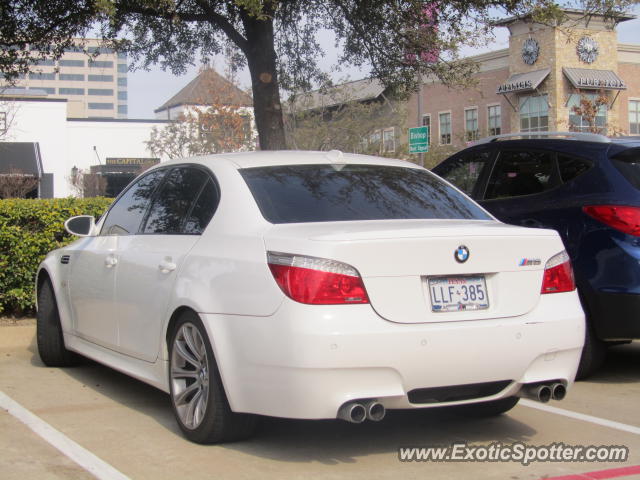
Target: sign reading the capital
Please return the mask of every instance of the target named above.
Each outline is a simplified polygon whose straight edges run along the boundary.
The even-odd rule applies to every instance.
[[[137,165],[156,164],[160,162],[160,158],[129,158],[131,157],[124,158],[120,158],[106,157],[106,165]]]
[[[425,126],[422,127],[410,128],[408,138],[409,136],[409,154],[423,153],[428,152],[429,148],[429,127]]]

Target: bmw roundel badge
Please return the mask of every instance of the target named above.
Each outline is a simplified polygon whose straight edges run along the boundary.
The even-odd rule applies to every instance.
[[[469,250],[466,246],[462,245],[461,245],[455,250],[454,255],[455,260],[459,263],[463,263],[467,261],[470,255]]]

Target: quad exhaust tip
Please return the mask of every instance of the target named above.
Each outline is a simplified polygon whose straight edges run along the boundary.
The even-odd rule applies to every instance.
[[[373,421],[381,421],[384,417],[386,413],[385,407],[375,399],[359,401],[351,401],[342,405],[338,411],[337,418],[353,423],[361,423],[366,419]]]

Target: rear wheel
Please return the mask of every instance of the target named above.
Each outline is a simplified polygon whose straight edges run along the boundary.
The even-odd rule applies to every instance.
[[[453,413],[463,416],[475,418],[480,418],[497,416],[507,412],[516,406],[519,400],[519,397],[508,397],[502,399],[453,407]]]
[[[201,321],[195,312],[187,312],[181,316],[175,325],[169,340],[170,372],[170,392],[173,408],[179,427],[187,438],[193,442],[207,444],[239,440],[249,437],[254,431],[256,420],[252,415],[235,413],[231,411],[207,334]]]
[[[38,352],[44,364],[51,367],[62,367],[74,365],[78,363],[78,356],[65,348],[63,334],[56,301],[52,286],[48,278],[42,284],[38,290],[38,296],[37,322],[36,326],[37,330],[37,342]]]
[[[597,337],[594,330],[588,321],[585,330],[585,341],[576,377],[577,380],[584,379],[590,376],[598,370],[605,361],[607,348],[606,344]]]

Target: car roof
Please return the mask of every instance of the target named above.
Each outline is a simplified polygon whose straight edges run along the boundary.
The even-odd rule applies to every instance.
[[[396,166],[408,168],[423,168],[413,163],[395,159],[364,155],[345,153],[335,150],[323,152],[313,151],[279,150],[281,151],[258,151],[216,154],[177,159],[161,163],[162,166],[188,163],[209,166],[218,163],[223,162],[238,169],[269,166],[312,164],[361,164],[387,166]]]

